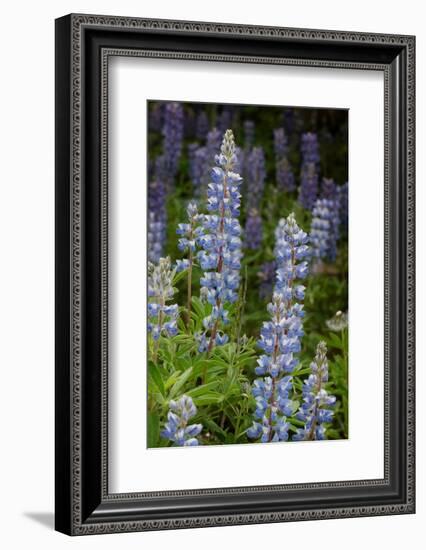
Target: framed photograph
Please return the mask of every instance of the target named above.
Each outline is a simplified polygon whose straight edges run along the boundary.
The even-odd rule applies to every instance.
[[[71,14],[56,20],[56,530],[74,535],[414,513],[414,268],[415,38],[404,36]]]

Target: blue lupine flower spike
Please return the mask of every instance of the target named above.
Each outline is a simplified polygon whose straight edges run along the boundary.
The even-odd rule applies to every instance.
[[[318,260],[326,260],[333,263],[336,259],[337,251],[337,242],[339,238],[339,205],[337,200],[323,199],[318,199],[315,203],[312,213],[311,231],[310,235],[313,253],[313,256]]]
[[[195,255],[197,246],[197,242],[204,232],[203,227],[199,225],[203,218],[203,215],[198,213],[196,202],[190,202],[186,210],[188,219],[188,223],[179,223],[176,232],[180,237],[178,241],[178,248],[183,252],[187,253],[188,257],[184,259],[176,261],[176,271],[188,270],[187,277],[187,326],[189,326],[191,316],[192,294],[192,274]]]
[[[234,170],[237,161],[234,137],[231,130],[227,130],[224,135],[220,154],[215,157],[216,166],[211,170],[211,181],[208,186],[208,193],[207,209],[210,213],[203,216],[202,224],[203,234],[198,237],[197,242],[201,249],[196,256],[204,273],[200,280],[201,286],[201,297],[213,306],[211,312],[203,321],[205,331],[199,335],[199,351],[210,353],[214,345],[222,345],[227,342],[228,336],[220,330],[229,322],[226,304],[234,303],[237,299],[240,279],[239,273],[241,256],[241,228],[238,220],[241,196],[239,190],[242,179]]]
[[[163,254],[166,238],[167,215],[166,208],[166,195],[165,180],[161,172],[162,166],[162,160],[157,158],[154,179],[150,181],[148,185],[149,189],[148,200],[148,260],[156,264]]]
[[[197,446],[200,444],[197,437],[202,431],[202,424],[189,424],[189,420],[197,414],[197,409],[191,397],[183,395],[177,401],[171,400],[169,403],[169,410],[166,422],[164,428],[161,432],[162,437],[171,441],[174,446]]]
[[[259,210],[259,206],[262,200],[264,190],[266,174],[265,161],[265,155],[262,147],[254,147],[246,159],[247,163],[246,170],[247,178],[246,185],[247,205],[246,210],[247,214],[244,239],[245,247],[251,249],[257,249],[261,246],[263,234],[262,223],[262,219]]]
[[[289,424],[286,419],[293,412],[293,404],[289,397],[292,390],[292,375],[299,362],[297,355],[301,349],[300,339],[303,335],[302,319],[304,315],[303,307],[300,303],[304,296],[304,286],[295,284],[298,279],[304,279],[308,272],[308,265],[305,259],[309,255],[308,235],[297,224],[293,213],[286,219],[280,220],[276,232],[275,256],[276,260],[276,282],[272,301],[266,308],[272,320],[263,323],[260,340],[257,345],[264,351],[258,360],[258,365],[255,370],[256,374],[262,377],[255,380],[252,393],[256,401],[255,419],[251,428],[247,429],[247,436],[252,439],[258,439],[262,442],[287,441]]]
[[[298,428],[296,433],[292,438],[293,441],[309,440],[322,440],[326,439],[326,428],[323,424],[332,423],[334,411],[330,408],[335,405],[336,400],[335,396],[329,394],[324,386],[328,381],[328,372],[327,349],[325,342],[321,341],[317,347],[316,354],[314,360],[310,365],[311,373],[308,378],[304,383],[302,392],[303,398],[303,403],[296,415],[297,419],[305,423],[304,428]]]
[[[158,349],[160,336],[172,337],[176,335],[178,331],[177,326],[177,319],[179,311],[177,304],[167,304],[173,297],[175,291],[172,285],[172,283],[176,270],[171,268],[171,262],[169,257],[159,259],[158,265],[148,262],[148,333],[150,333],[154,342],[153,361],[157,362]]]
[[[182,146],[184,134],[184,113],[182,104],[175,102],[167,102],[164,108],[164,119],[162,132],[163,136],[163,151],[165,167],[167,174],[167,186],[169,190],[174,182],[179,166],[182,150]]]
[[[284,128],[278,128],[274,130],[274,146],[275,156],[276,178],[277,187],[280,191],[291,192],[295,190],[295,178],[288,159],[288,140]]]
[[[307,133],[302,134],[301,151],[302,160],[301,173],[301,180],[298,199],[301,205],[310,211],[313,207],[318,195],[319,175],[319,163],[320,159],[318,139],[316,133]]]

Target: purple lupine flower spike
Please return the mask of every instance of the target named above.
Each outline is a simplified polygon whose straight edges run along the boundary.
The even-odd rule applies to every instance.
[[[177,326],[178,304],[167,304],[174,297],[173,278],[176,270],[172,268],[170,258],[166,257],[159,260],[158,264],[148,263],[148,331],[152,336],[153,340],[158,343],[160,336],[175,336],[178,331]],[[156,361],[156,350],[154,353]]]
[[[164,117],[162,133],[163,135],[163,150],[165,169],[167,172],[167,185],[169,188],[173,185],[174,179],[177,173],[181,156],[184,130],[184,114],[182,105],[179,103],[171,102],[164,105]]]
[[[288,140],[284,128],[278,128],[274,130],[274,146],[275,154],[276,180],[278,189],[282,191],[291,192],[295,190],[295,178],[288,159]]]
[[[319,175],[319,162],[320,158],[319,153],[319,148],[317,136],[315,133],[307,133],[302,134],[301,145],[302,164],[301,169],[301,180],[299,192],[299,201],[302,206],[311,211],[318,195]]]
[[[348,230],[348,181],[344,185],[338,186],[337,191],[338,189],[338,197],[339,211],[341,226],[342,229],[346,234]]]
[[[296,282],[307,277],[308,265],[305,259],[309,255],[308,236],[296,223],[294,215],[290,214],[286,220],[282,219],[277,226],[275,252],[277,269],[275,290],[271,302],[267,308],[272,320],[263,324],[258,345],[263,351],[255,371],[261,378],[255,380],[252,392],[256,402],[255,419],[251,428],[247,429],[247,436],[252,439],[258,439],[262,442],[287,441],[289,424],[286,419],[293,413],[293,404],[289,397],[292,386],[292,374],[299,361],[297,356],[301,348],[300,340],[303,335],[302,319],[304,315],[302,302],[305,288]]]
[[[177,401],[171,400],[169,403],[169,410],[166,423],[161,433],[162,437],[171,441],[174,446],[198,446],[199,444],[197,437],[202,432],[202,424],[190,424],[189,422],[197,413],[196,407],[191,397],[183,394]]]
[[[303,399],[303,403],[296,414],[296,418],[305,423],[304,428],[298,428],[296,433],[292,438],[293,441],[309,440],[322,440],[326,439],[326,427],[323,425],[332,422],[334,412],[330,407],[334,407],[336,400],[335,396],[329,395],[324,386],[328,381],[328,373],[327,350],[325,342],[321,341],[317,347],[316,354],[314,360],[310,365],[311,373],[308,378],[304,381],[302,393]]]
[[[262,243],[263,234],[262,219],[259,212],[257,208],[251,208],[248,212],[244,232],[244,239],[245,247],[249,249],[255,250],[259,249]]]
[[[319,260],[325,259],[331,262],[335,261],[337,253],[337,243],[339,236],[339,205],[336,200],[322,199],[318,199],[315,204],[312,213],[311,231],[310,235],[312,247],[313,256]]]
[[[223,345],[227,340],[227,335],[220,330],[228,323],[228,312],[225,305],[237,301],[240,276],[239,275],[241,255],[241,229],[238,221],[241,195],[239,189],[242,179],[234,170],[237,161],[233,134],[231,130],[226,130],[219,155],[216,155],[216,165],[211,171],[211,181],[208,186],[208,199],[207,208],[209,214],[203,216],[202,226],[204,233],[196,240],[201,249],[197,255],[200,265],[204,272],[201,278],[201,294],[212,306],[211,313],[204,319],[203,323],[205,330],[203,334],[199,335],[199,352],[205,351],[209,353],[214,345]]]
[[[157,178],[148,183],[149,192],[148,193],[148,260],[152,262],[157,263],[161,256],[163,256],[166,238],[167,213],[166,210],[166,193],[164,180]]]
[[[246,187],[247,203],[247,216],[245,228],[245,237],[244,241],[247,248],[253,249],[257,249],[261,246],[263,234],[262,221],[259,210],[259,206],[262,200],[265,183],[266,173],[264,152],[262,147],[254,147],[249,156],[248,154],[246,171],[247,175]]]

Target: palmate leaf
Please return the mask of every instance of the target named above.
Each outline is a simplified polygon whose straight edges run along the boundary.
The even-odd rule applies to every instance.
[[[148,364],[148,368],[149,386],[152,380],[153,381],[155,385],[164,397],[165,393],[165,389],[163,379],[160,371],[158,367],[151,361],[150,360]]]
[[[183,372],[179,375],[176,381],[173,385],[169,393],[169,398],[172,399],[177,396],[180,395],[181,391],[182,388],[192,375],[193,371],[192,367]]]
[[[208,304],[203,303],[197,296],[193,296],[192,299],[192,304],[193,310],[198,318],[201,320],[209,314],[209,311],[212,307]]]
[[[211,391],[212,390],[217,388],[220,383],[220,381],[213,381],[215,382],[210,382],[206,384],[198,386],[188,391],[186,391],[186,395],[187,395],[194,398],[197,397],[201,396]]]
[[[201,407],[214,404],[218,404],[222,402],[223,400],[223,395],[217,392],[208,392],[204,394],[194,398],[193,400],[195,404],[197,407]]]
[[[215,376],[216,377],[221,375],[228,368],[228,364],[212,359],[207,359],[201,358],[193,363],[194,376],[195,378],[202,377],[205,371],[209,377]]]

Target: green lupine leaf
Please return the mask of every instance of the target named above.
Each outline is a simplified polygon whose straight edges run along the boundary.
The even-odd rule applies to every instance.
[[[165,395],[165,389],[163,379],[160,371],[156,364],[151,361],[149,361],[148,366],[148,376],[152,379],[156,386],[163,396]]]
[[[205,394],[194,398],[193,400],[197,407],[198,406],[202,406],[221,403],[223,400],[223,396],[220,394],[216,392],[209,392]]]
[[[186,396],[187,395],[194,398],[202,395],[217,387],[218,386],[220,382],[218,381],[213,381],[215,382],[210,382],[206,384],[198,386],[197,387],[186,392]]]
[[[169,393],[169,397],[172,399],[178,395],[186,382],[188,381],[191,376],[193,371],[192,367],[186,370],[181,374],[173,385]]]

